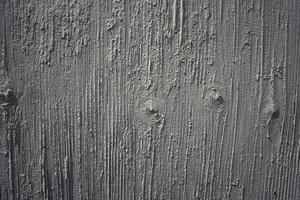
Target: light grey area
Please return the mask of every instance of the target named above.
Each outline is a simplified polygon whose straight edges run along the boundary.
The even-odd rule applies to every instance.
[[[39,0],[0,0],[0,182],[0,200],[36,200],[83,199],[98,200],[164,199],[239,200],[300,200],[300,50],[300,0]]]

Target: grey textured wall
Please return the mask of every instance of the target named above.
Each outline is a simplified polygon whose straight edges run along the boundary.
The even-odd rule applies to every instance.
[[[300,38],[300,0],[39,0],[0,0],[0,148],[0,199],[40,200],[81,199],[99,200],[164,199],[199,199],[203,200],[222,199],[234,200],[238,199],[253,200],[267,199],[300,200]]]

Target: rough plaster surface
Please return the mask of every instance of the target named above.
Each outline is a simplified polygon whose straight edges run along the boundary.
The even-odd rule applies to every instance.
[[[110,200],[152,199],[251,200],[300,200],[300,50],[300,0],[40,0],[0,0],[0,199],[11,200],[105,199]]]

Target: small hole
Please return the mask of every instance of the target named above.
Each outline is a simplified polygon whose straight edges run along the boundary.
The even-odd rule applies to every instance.
[[[280,114],[279,110],[276,110],[276,111],[272,113],[271,119],[278,119],[280,115]]]

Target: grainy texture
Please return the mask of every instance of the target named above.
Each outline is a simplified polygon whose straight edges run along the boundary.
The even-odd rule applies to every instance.
[[[0,199],[9,200],[106,199],[111,200],[126,199],[201,199],[256,200],[265,199],[300,200],[300,50],[300,0],[294,0],[40,0],[0,0],[0,117]]]

